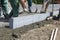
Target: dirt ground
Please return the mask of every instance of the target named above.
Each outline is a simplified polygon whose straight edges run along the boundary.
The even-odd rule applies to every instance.
[[[51,32],[54,28],[58,28],[58,33],[57,34],[56,40],[59,40],[60,39],[59,37],[60,37],[60,20],[49,20],[49,21],[42,21],[42,22],[38,22],[33,24],[27,25],[23,27],[14,30],[7,27],[2,27],[0,28],[0,40],[49,40],[51,34]],[[14,33],[14,35],[12,35]],[[17,35],[15,36],[15,35]],[[16,36],[18,36],[16,37]]]

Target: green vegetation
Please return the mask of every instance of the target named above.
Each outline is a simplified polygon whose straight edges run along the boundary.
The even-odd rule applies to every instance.
[[[31,0],[36,4],[42,4],[43,2],[43,0]]]

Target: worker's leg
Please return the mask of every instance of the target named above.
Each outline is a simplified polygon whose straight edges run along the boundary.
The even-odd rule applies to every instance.
[[[44,1],[41,11],[41,13],[45,13],[47,9],[49,4],[49,0],[45,1]]]
[[[48,1],[44,3],[44,10],[46,13],[49,3],[49,1]]]
[[[28,0],[28,4],[29,12],[31,12],[32,0]]]
[[[28,1],[26,0],[21,0],[21,4],[23,8],[23,11],[28,12],[27,6],[26,2]]]
[[[10,18],[8,16],[8,0],[1,0],[1,2],[2,8],[4,13],[3,13],[6,19]]]
[[[1,0],[0,1],[0,8],[1,6]]]
[[[10,14],[9,13],[9,17],[14,16],[12,17],[17,17],[19,12],[18,10],[19,8],[19,0],[10,0],[10,3],[12,7],[12,10]]]
[[[26,9],[26,0],[21,0],[21,4],[24,10],[25,7]]]

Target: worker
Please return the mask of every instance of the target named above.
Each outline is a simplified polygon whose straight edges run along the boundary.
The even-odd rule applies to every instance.
[[[28,0],[28,8],[29,12],[31,12],[32,0]]]
[[[19,0],[9,0],[12,7],[12,9],[9,15],[9,18],[11,18],[11,16],[16,17],[18,16],[19,12],[18,8],[19,10]]]
[[[4,13],[3,14],[6,20],[7,19],[8,19],[12,17],[13,15],[13,17],[17,17],[19,12],[18,13],[19,4],[19,0],[9,0],[12,7],[12,9],[9,15],[8,10],[9,10],[8,7],[8,0],[1,0],[1,2],[2,8]]]
[[[21,0],[21,4],[23,8],[23,11],[27,12],[28,11],[27,6],[27,0]]]
[[[45,13],[47,10],[49,4],[49,0],[44,0],[43,3],[41,11],[41,13]]]
[[[21,4],[23,8],[23,11],[28,12],[28,11],[31,12],[32,0],[21,0]],[[27,6],[26,1],[28,4],[28,8],[27,10]]]
[[[8,20],[8,0],[0,0],[1,5],[0,5],[2,8],[4,13],[3,14],[6,20],[7,18]]]

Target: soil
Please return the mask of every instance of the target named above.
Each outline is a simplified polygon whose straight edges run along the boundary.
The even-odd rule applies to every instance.
[[[28,25],[26,25],[20,28],[16,29],[13,29],[15,30],[5,27],[0,27],[0,40],[49,40],[50,38],[51,32],[54,28],[58,28],[58,32],[56,38],[56,40],[59,40],[60,38],[59,39],[60,35],[60,20],[47,20],[49,21],[43,20],[45,21],[35,23]],[[13,36],[13,34],[14,34],[14,35]]]

